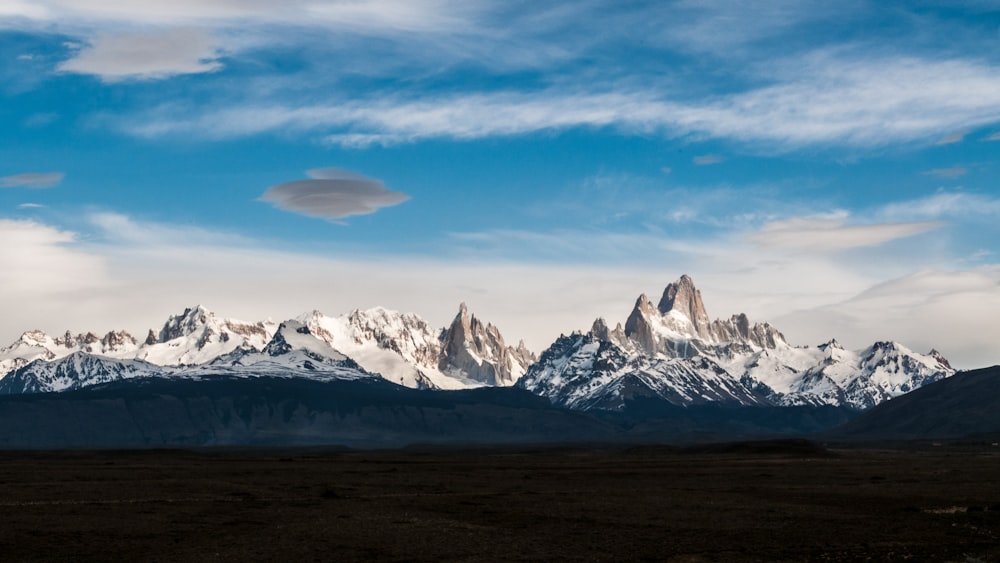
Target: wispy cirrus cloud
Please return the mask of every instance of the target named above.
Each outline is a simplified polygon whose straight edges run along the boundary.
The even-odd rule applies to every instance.
[[[15,188],[42,189],[51,188],[59,184],[64,179],[65,174],[61,172],[46,172],[44,173],[24,173],[0,177],[0,188]]]
[[[934,194],[916,199],[889,203],[878,210],[879,218],[890,221],[932,220],[945,219],[967,221],[978,219],[993,221],[1000,218],[1000,198],[990,195],[969,192],[951,191],[940,191]]]
[[[1000,120],[1000,99],[987,93],[1000,90],[1000,67],[976,61],[923,59],[903,56],[859,61],[847,55],[818,54],[804,61],[786,61],[782,66],[807,65],[799,74],[781,72],[767,85],[735,93],[695,100],[665,96],[663,91],[634,88],[600,92],[584,89],[549,88],[543,90],[396,94],[373,95],[360,99],[342,99],[329,104],[295,105],[257,100],[205,109],[166,105],[141,113],[110,118],[117,127],[130,134],[148,137],[195,134],[210,138],[241,137],[275,131],[294,131],[326,138],[329,142],[352,147],[410,142],[434,138],[472,139],[578,128],[612,128],[626,132],[670,136],[697,135],[753,143],[767,143],[771,150],[787,151],[806,146],[834,144],[857,147],[882,146],[891,143],[932,142],[944,132],[959,126],[980,126]]]

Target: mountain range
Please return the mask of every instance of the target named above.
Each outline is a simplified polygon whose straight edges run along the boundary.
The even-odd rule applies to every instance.
[[[415,314],[376,308],[333,317],[314,311],[278,324],[272,321],[247,322],[223,318],[199,306],[170,317],[159,330],[150,330],[142,341],[123,331],[54,336],[33,329],[0,351],[0,394],[14,394],[67,391],[128,379],[202,380],[255,377],[304,378],[321,381],[376,378],[414,389],[445,390],[515,386],[549,400],[555,406],[584,411],[625,412],[639,404],[659,403],[680,407],[711,405],[750,407],[830,406],[862,411],[956,372],[936,350],[921,355],[894,341],[877,342],[860,350],[845,350],[835,339],[817,346],[793,346],[769,323],[753,323],[743,314],[710,321],[700,292],[687,275],[667,285],[657,305],[641,294],[624,322],[613,327],[600,318],[587,330],[561,336],[537,357],[522,344],[508,346],[497,327],[470,314],[463,303],[450,325],[437,329]]]

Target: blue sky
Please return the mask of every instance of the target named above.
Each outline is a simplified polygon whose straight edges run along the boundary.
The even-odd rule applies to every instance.
[[[795,344],[815,344],[833,337],[855,347],[891,338],[924,352],[933,346],[964,368],[1000,362],[994,323],[1000,312],[1000,2],[860,1],[509,2],[429,0],[251,1],[0,0],[0,262],[0,341],[13,340],[25,328],[140,331],[197,302],[230,317],[284,319],[315,307],[331,314],[377,305],[415,312],[444,325],[461,302],[538,351],[562,332],[587,328],[596,315],[623,321],[638,292],[656,293],[685,272],[696,280],[713,317],[741,312],[775,323]]]

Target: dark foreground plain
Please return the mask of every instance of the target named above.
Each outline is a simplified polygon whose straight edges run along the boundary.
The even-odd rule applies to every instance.
[[[494,560],[841,561],[1000,561],[1000,449],[991,445],[948,444],[876,449],[827,450],[801,440],[699,447],[422,449],[383,451],[338,451],[333,449],[55,452],[2,452],[0,458],[3,522],[0,528],[0,552],[5,560],[320,560],[471,561]]]

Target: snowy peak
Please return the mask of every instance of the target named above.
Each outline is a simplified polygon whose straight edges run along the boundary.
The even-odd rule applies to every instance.
[[[203,363],[243,347],[250,347],[257,350],[263,349],[271,339],[274,332],[274,323],[270,322],[251,323],[230,319],[219,318],[212,312],[199,305],[193,308],[186,308],[183,313],[169,317],[155,338],[152,330],[137,354],[137,358],[161,365],[185,365]]]
[[[285,355],[297,351],[308,353],[320,358],[327,358],[337,361],[344,361],[347,357],[338,352],[322,339],[316,337],[307,325],[299,321],[291,320],[280,324],[271,340],[263,350],[263,353],[272,357]]]
[[[54,338],[39,329],[25,332],[12,344],[0,350],[0,377],[35,360],[51,361],[80,351],[103,356],[122,358],[134,355],[138,347],[136,340],[125,331],[113,331],[100,338],[92,332],[74,335],[69,330],[62,336]]]
[[[7,359],[20,358],[29,361],[37,359],[53,359],[58,356],[57,351],[61,347],[46,332],[39,330],[31,330],[25,332],[14,342],[8,346],[0,349],[0,357]]]
[[[234,335],[248,341],[266,342],[270,339],[273,329],[263,322],[251,323],[230,319],[220,319],[212,312],[198,304],[195,308],[186,308],[182,314],[170,316],[157,335],[156,344],[193,336],[197,337],[201,346],[216,341],[227,341]]]
[[[139,377],[156,376],[160,374],[159,367],[142,361],[122,359],[115,359],[78,351],[54,361],[37,360],[18,369],[0,380],[0,394],[11,394],[65,391],[118,380]]]

